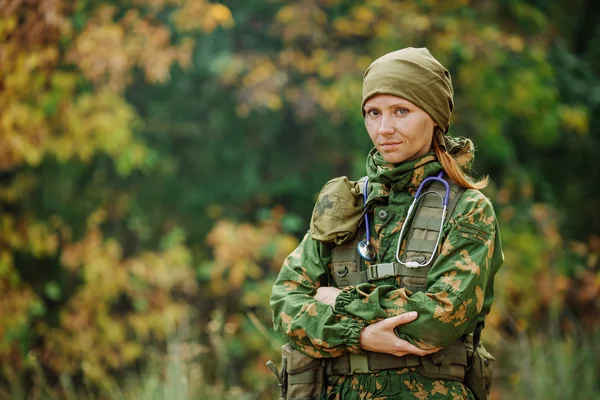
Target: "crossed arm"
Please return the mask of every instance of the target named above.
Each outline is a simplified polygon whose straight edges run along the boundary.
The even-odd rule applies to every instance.
[[[436,352],[440,349],[434,348],[428,350],[420,349],[406,340],[400,338],[396,335],[395,330],[398,326],[414,321],[418,318],[418,314],[415,310],[395,316],[386,318],[378,322],[365,326],[360,333],[360,347],[362,350],[375,352],[386,353],[398,356],[403,356],[407,354],[413,354],[422,356]],[[319,302],[335,307],[335,303],[337,296],[342,290],[334,287],[324,286],[318,288],[314,298]]]

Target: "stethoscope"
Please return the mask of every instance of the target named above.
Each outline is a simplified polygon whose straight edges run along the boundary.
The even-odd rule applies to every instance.
[[[408,210],[406,218],[402,226],[398,240],[396,252],[396,258],[397,262],[409,268],[418,268],[426,266],[432,262],[435,256],[435,252],[432,252],[431,256],[428,260],[421,263],[414,261],[404,262],[400,260],[400,248],[406,228],[413,217],[413,214],[422,198],[429,194],[434,194],[440,197],[443,204],[443,208],[438,235],[434,249],[437,249],[442,235],[442,230],[449,201],[450,188],[448,182],[442,178],[444,172],[442,171],[437,176],[424,179],[419,186],[413,201]],[[366,228],[366,238],[357,244],[357,250],[359,255],[364,259],[368,261],[374,261],[377,254],[370,242],[371,237],[370,230],[370,224],[368,212],[364,212],[364,220]],[[421,194],[426,183],[432,181],[437,181],[443,183],[446,189],[445,194],[443,198],[438,192],[430,191]],[[364,185],[363,193],[364,205],[366,206],[368,195],[368,185],[369,181],[367,176]]]

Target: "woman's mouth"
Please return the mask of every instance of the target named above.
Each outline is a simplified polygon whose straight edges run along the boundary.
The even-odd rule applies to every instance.
[[[390,151],[394,150],[402,143],[400,142],[384,142],[386,143],[381,143],[380,146],[383,150]]]

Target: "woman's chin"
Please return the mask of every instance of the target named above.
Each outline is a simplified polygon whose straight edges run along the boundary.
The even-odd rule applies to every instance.
[[[403,154],[380,152],[380,153],[383,158],[386,162],[396,164],[404,162],[408,158]]]

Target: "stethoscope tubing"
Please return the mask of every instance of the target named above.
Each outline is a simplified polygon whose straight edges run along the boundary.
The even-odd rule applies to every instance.
[[[365,212],[364,219],[366,227],[366,242],[370,244],[370,223],[369,219],[368,212]],[[367,176],[364,183],[363,194],[364,203],[365,207],[367,202],[368,196],[368,187],[369,179]]]
[[[422,181],[418,188],[418,189],[415,195],[415,199],[412,204],[414,204],[418,200],[425,183],[432,181],[436,181],[440,182],[444,185],[446,190],[445,195],[443,201],[443,206],[447,206],[449,202],[450,187],[448,182],[442,178],[444,171],[441,171],[437,176],[433,177],[429,177]]]
[[[364,215],[364,220],[366,227],[366,236],[365,240],[360,241],[357,245],[357,251],[360,256],[364,259],[368,261],[372,261],[377,257],[372,250],[372,246],[370,242],[371,237],[370,228],[370,223],[369,216],[366,211]],[[369,180],[367,176],[364,183],[363,194],[364,205],[365,207],[367,202],[368,196],[368,186]]]

